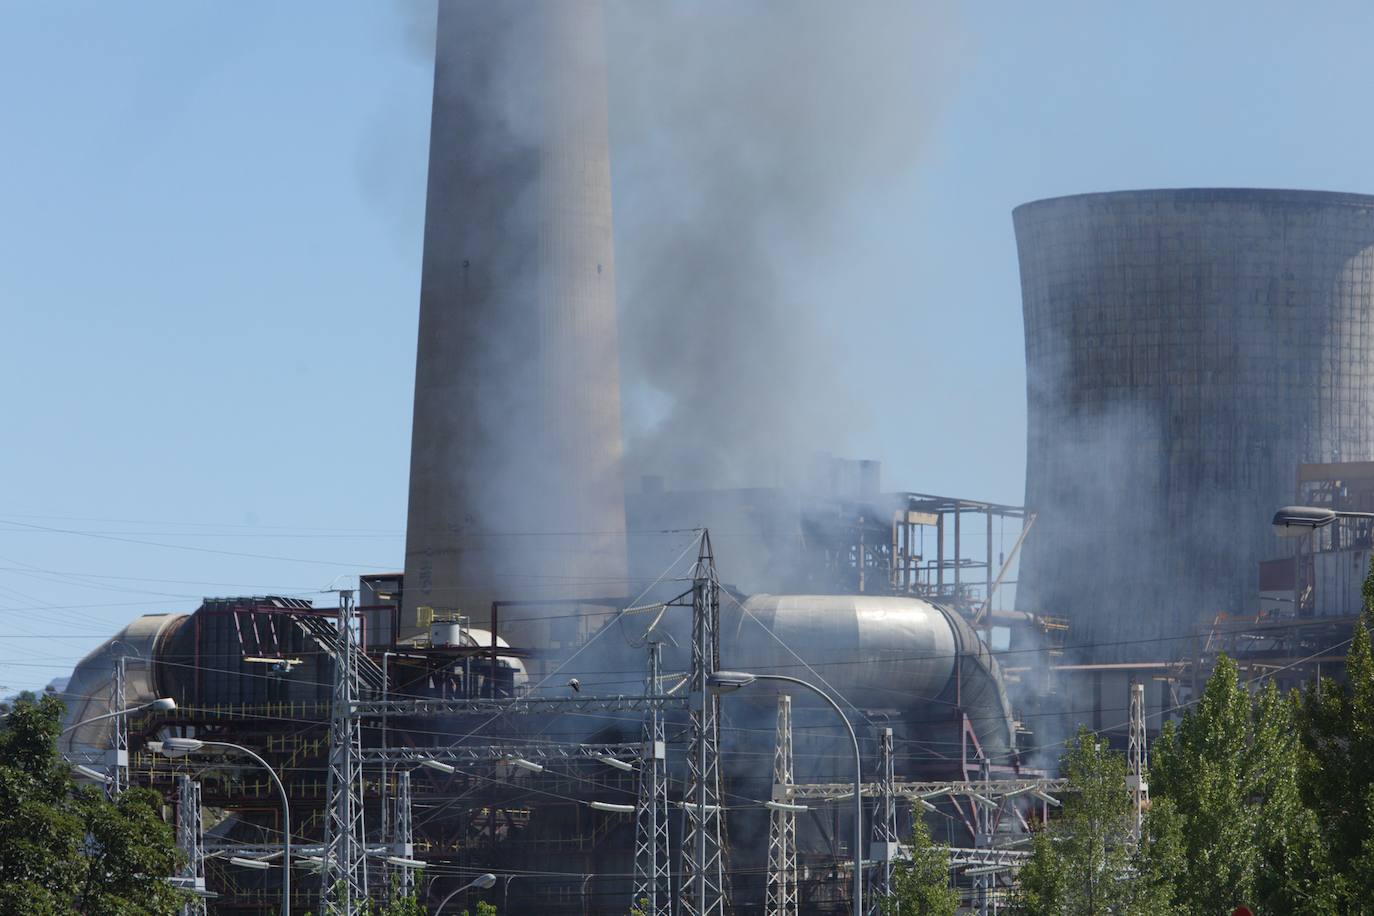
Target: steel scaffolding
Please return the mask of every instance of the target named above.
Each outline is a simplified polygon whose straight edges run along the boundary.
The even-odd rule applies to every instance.
[[[200,784],[184,774],[177,776],[177,821],[176,830],[177,846],[185,858],[178,875],[189,885],[185,890],[202,892],[206,891],[202,816]],[[180,912],[181,916],[204,916],[206,909],[205,898],[194,894],[183,905]]]
[[[707,689],[707,675],[719,667],[719,590],[709,534],[703,529],[697,561],[693,569],[690,692],[690,741],[687,754],[687,782],[683,800],[684,834],[679,900],[681,916],[724,916],[726,893],[721,821],[721,778],[719,766],[719,698]]]
[[[778,694],[778,703],[773,774],[772,801],[780,805],[771,810],[768,855],[768,867],[765,910],[766,916],[798,916],[798,884],[794,784],[793,737],[790,694]]]
[[[872,836],[869,857],[875,864],[868,904],[868,912],[874,916],[880,915],[882,898],[891,893],[891,880],[892,862],[899,852],[897,826],[896,798],[894,794],[894,741],[892,728],[883,728],[880,737],[880,769],[878,783],[878,792],[872,824]]]
[[[651,705],[645,710],[640,754],[634,859],[634,887],[632,903],[645,916],[668,916],[671,911],[671,855],[669,839],[665,728],[662,707]],[[646,696],[658,696],[661,691],[661,643],[650,642]]]
[[[411,781],[411,772],[407,769],[402,769],[397,774],[397,782],[391,821],[393,831],[392,856],[406,860],[412,860],[414,852]],[[414,869],[411,865],[395,865],[397,870],[395,886],[397,894],[403,898],[408,896],[415,890]]]
[[[121,654],[116,661],[111,691],[111,711],[113,715],[112,743],[110,767],[110,781],[106,785],[106,794],[112,801],[129,786],[128,757],[129,737],[126,681],[126,655]]]
[[[326,800],[323,862],[321,868],[321,908],[324,913],[350,915],[367,904],[368,896],[361,747],[361,723],[353,708],[358,699],[358,652],[352,625],[353,593],[341,590],[337,624],[338,652],[335,663]]]
[[[1149,793],[1147,780],[1148,762],[1148,752],[1146,730],[1144,684],[1133,680],[1130,685],[1129,729],[1128,742],[1128,786],[1132,802],[1132,814],[1131,837],[1135,843],[1139,843],[1142,831],[1143,813],[1149,803]]]

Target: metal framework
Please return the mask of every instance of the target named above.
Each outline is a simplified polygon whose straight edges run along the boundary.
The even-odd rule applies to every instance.
[[[191,890],[204,892],[206,888],[200,784],[187,775],[182,774],[178,777],[177,788],[178,796],[176,834],[178,848],[184,856],[184,861],[179,871],[179,876],[188,880]],[[204,916],[206,909],[205,898],[191,895],[181,908],[180,916]]]
[[[354,702],[354,710],[360,717],[407,716],[490,714],[534,715],[573,712],[640,711],[652,706],[662,709],[687,707],[690,701],[685,697],[624,695],[591,697],[576,696],[568,697],[533,696],[491,699],[409,699],[365,700]]]
[[[798,883],[795,809],[778,807],[771,810],[765,912],[767,916],[798,916]],[[791,695],[779,693],[778,700],[773,776],[772,801],[789,806],[794,804],[794,773]]]
[[[129,786],[128,758],[129,737],[126,683],[126,655],[121,654],[116,661],[111,691],[111,710],[113,714],[112,744],[110,766],[110,780],[106,785],[106,794],[112,801]]]
[[[645,916],[669,916],[671,909],[671,855],[669,835],[665,729],[662,708],[651,704],[645,709],[639,758],[634,859],[634,886],[632,906]],[[661,642],[650,642],[646,695],[655,696],[660,693]]]
[[[358,653],[352,625],[352,592],[341,591],[337,625],[338,652],[336,656],[328,765],[323,860],[321,868],[321,908],[324,913],[351,915],[366,904],[368,896],[363,790],[360,719],[353,713],[358,697]]]
[[[393,856],[408,860],[413,859],[414,847],[412,810],[411,774],[408,769],[403,769],[397,775],[397,784],[393,803],[392,822],[393,832]],[[398,895],[404,899],[414,891],[414,867],[407,865],[397,865],[395,889]]]
[[[1130,685],[1129,729],[1128,742],[1128,788],[1131,794],[1132,810],[1131,839],[1137,846],[1141,840],[1143,814],[1149,803],[1149,792],[1147,780],[1148,760],[1148,751],[1146,730],[1144,685],[1134,679]]]
[[[900,496],[901,504],[894,510],[890,527],[890,542],[886,547],[890,560],[890,590],[896,594],[908,594],[953,605],[978,623],[987,613],[998,590],[1002,586],[1036,517],[1023,507],[909,492]],[[982,516],[983,550],[966,553],[963,525],[965,515]],[[1018,527],[1011,551],[994,559],[994,528],[1009,521]],[[930,529],[934,557],[927,556],[926,529]]]
[[[538,744],[512,742],[492,745],[460,745],[456,746],[365,748],[360,756],[364,764],[419,764],[427,759],[457,765],[471,765],[492,763],[516,757],[534,761],[550,761],[613,758],[637,758],[643,747],[638,743]]]
[[[869,858],[875,862],[874,874],[870,884],[869,901],[869,913],[878,916],[881,911],[881,899],[891,893],[891,881],[892,861],[899,853],[899,837],[897,831],[896,796],[894,792],[894,742],[892,728],[883,728],[880,737],[880,766],[877,799],[872,824],[872,836]]]
[[[726,899],[721,800],[719,697],[707,690],[707,675],[719,666],[719,590],[709,534],[703,529],[697,561],[693,569],[690,692],[690,740],[687,755],[687,780],[683,803],[684,831],[679,899],[681,916],[724,916]]]
[[[892,793],[900,798],[929,799],[944,796],[970,796],[975,793],[994,800],[1027,795],[1041,801],[1043,795],[1064,792],[1068,787],[1066,780],[1037,778],[976,781],[915,781],[893,780]],[[835,801],[846,799],[852,795],[853,785],[847,783],[803,783],[795,785],[795,797],[802,800]],[[881,782],[869,782],[862,785],[864,797],[878,797],[882,791]]]

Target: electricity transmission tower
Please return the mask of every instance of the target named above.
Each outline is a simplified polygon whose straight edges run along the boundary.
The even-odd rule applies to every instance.
[[[413,858],[414,848],[412,810],[411,773],[409,769],[400,769],[397,774],[397,784],[391,823],[394,834],[392,846],[394,856],[409,860]],[[399,870],[396,889],[400,897],[405,898],[414,891],[414,868],[408,865],[398,866]]]
[[[120,654],[116,660],[111,690],[111,709],[113,721],[110,778],[105,790],[108,798],[113,800],[129,786],[128,767],[128,725],[126,681],[126,666],[127,656]]]
[[[669,838],[665,734],[663,712],[660,706],[650,703],[644,713],[636,817],[633,906],[639,907],[644,916],[667,916],[671,911],[671,864]],[[649,663],[645,694],[653,699],[660,695],[661,642],[650,642],[649,647]]]
[[[324,913],[349,916],[366,905],[368,900],[361,753],[361,726],[353,705],[358,701],[358,654],[352,627],[352,591],[340,591],[335,658],[323,854],[321,904]]]
[[[684,823],[680,896],[682,916],[725,916],[725,896],[719,756],[719,697],[707,689],[707,675],[719,667],[719,588],[709,534],[702,530],[698,559],[693,569],[690,692],[690,741],[687,754],[687,783],[683,801]]]
[[[1130,685],[1130,702],[1128,748],[1128,786],[1132,801],[1132,816],[1131,837],[1137,845],[1141,839],[1143,812],[1149,805],[1149,793],[1147,780],[1148,762],[1148,752],[1146,732],[1144,685],[1133,680]]]
[[[180,870],[180,876],[190,880],[193,889],[205,891],[203,831],[200,784],[183,773],[178,778],[178,799],[176,832],[177,846],[185,858]],[[203,916],[206,912],[205,898],[195,895],[189,895],[180,912],[181,916]]]
[[[880,737],[880,767],[877,802],[872,824],[872,836],[869,857],[877,863],[869,892],[868,911],[871,916],[878,916],[881,910],[881,899],[891,893],[892,860],[898,853],[899,838],[897,832],[894,766],[894,747],[893,732],[891,728],[883,728]]]
[[[772,802],[789,807],[774,807],[770,813],[769,851],[765,911],[766,916],[798,916],[798,889],[796,831],[794,791],[793,736],[790,694],[779,694],[778,701],[772,794]]]

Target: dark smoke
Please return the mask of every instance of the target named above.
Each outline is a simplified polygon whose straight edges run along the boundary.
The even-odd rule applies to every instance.
[[[946,94],[955,55],[953,12],[948,4],[776,0],[649,3],[617,0],[608,4],[613,162],[626,401],[628,471],[664,474],[673,488],[793,483],[804,470],[796,459],[817,451],[845,452],[847,439],[864,420],[858,372],[831,338],[841,321],[862,320],[863,303],[823,297],[815,290],[845,273],[846,240],[858,204],[872,206],[895,180],[915,168],[938,101]]]

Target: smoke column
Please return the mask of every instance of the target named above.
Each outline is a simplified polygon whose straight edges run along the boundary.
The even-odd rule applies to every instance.
[[[797,459],[819,451],[841,452],[862,415],[861,400],[829,332],[841,319],[862,312],[862,303],[817,298],[817,277],[844,276],[846,241],[855,204],[879,201],[885,188],[915,167],[938,100],[945,95],[955,49],[952,7],[937,3],[772,0],[650,3],[608,2],[612,126],[626,388],[627,463],[631,472],[664,474],[672,487],[793,484],[805,470]]]

